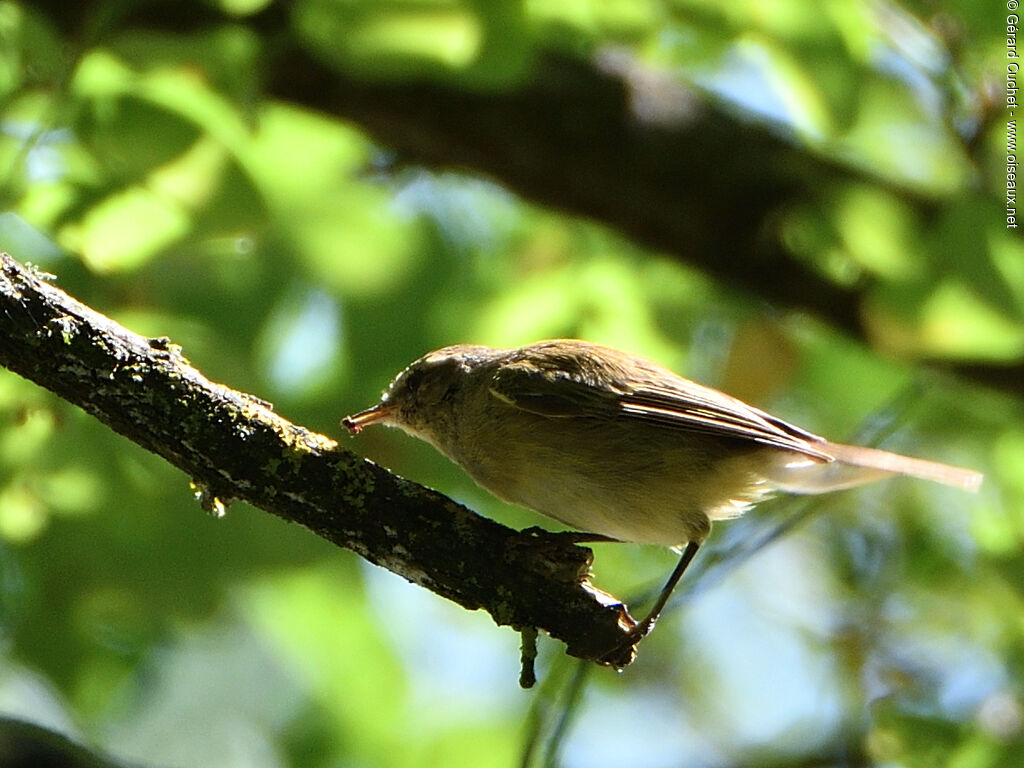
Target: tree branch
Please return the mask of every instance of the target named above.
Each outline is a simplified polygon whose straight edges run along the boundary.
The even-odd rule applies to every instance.
[[[763,127],[726,115],[680,83],[665,83],[619,55],[606,55],[600,65],[549,54],[540,58],[524,80],[506,91],[476,91],[433,82],[366,82],[321,63],[301,49],[279,57],[266,85],[273,96],[354,120],[382,143],[414,161],[433,167],[457,167],[489,176],[533,201],[604,223],[736,287],[781,305],[808,310],[850,333],[862,336],[859,290],[834,284],[782,247],[774,223],[781,209],[807,199],[813,186],[848,178],[851,173],[818,159]],[[644,88],[665,91],[657,96],[672,119],[643,121],[636,100]]]
[[[344,449],[330,439],[284,420],[260,400],[206,380],[167,339],[147,339],[122,327],[45,282],[41,274],[0,253],[0,364],[76,405],[142,447],[166,459],[190,477],[205,508],[219,512],[235,498],[305,527],[318,535],[471,610],[485,608],[499,625],[542,628],[566,643],[568,654],[597,661],[624,640],[631,620],[622,605],[590,586],[587,577],[593,553],[555,535],[525,535],[482,517],[438,493],[398,477]]]

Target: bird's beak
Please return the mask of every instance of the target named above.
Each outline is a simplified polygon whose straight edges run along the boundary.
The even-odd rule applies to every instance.
[[[390,419],[392,410],[385,403],[381,403],[356,414],[348,416],[341,420],[341,425],[347,429],[354,435],[359,433],[364,427],[379,423],[387,423]]]

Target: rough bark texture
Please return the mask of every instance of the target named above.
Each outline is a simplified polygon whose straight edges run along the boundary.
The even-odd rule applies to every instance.
[[[499,625],[538,627],[564,641],[570,654],[595,661],[624,640],[629,620],[622,607],[600,598],[586,581],[592,553],[556,535],[523,534],[482,517],[438,493],[398,477],[344,449],[330,439],[284,420],[258,399],[206,380],[167,339],[146,339],[76,301],[46,281],[46,277],[0,253],[0,364],[75,404],[121,434],[184,471],[197,488],[201,504],[215,513],[236,498],[301,526],[469,609],[485,608]]]

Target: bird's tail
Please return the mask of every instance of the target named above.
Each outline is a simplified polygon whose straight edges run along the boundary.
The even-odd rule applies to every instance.
[[[769,480],[779,488],[793,493],[814,494],[856,486],[896,474],[919,478],[974,492],[980,487],[984,475],[977,471],[905,456],[877,449],[826,442],[814,443],[816,448],[832,456],[836,461],[828,463],[805,462],[788,465]]]

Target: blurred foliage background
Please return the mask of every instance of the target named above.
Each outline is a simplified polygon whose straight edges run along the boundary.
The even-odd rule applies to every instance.
[[[982,469],[988,478],[976,497],[903,479],[810,501],[779,498],[718,529],[637,662],[622,674],[576,666],[555,642],[542,642],[539,690],[518,690],[518,637],[270,516],[238,504],[220,521],[202,514],[181,474],[31,383],[0,370],[0,713],[60,732],[120,762],[150,766],[784,766],[1019,766],[1024,760],[1024,391],[1024,243],[1005,223],[1004,9],[981,2],[626,0],[346,0],[0,2],[0,248],[57,275],[61,288],[141,334],[170,336],[208,377],[271,401],[286,418],[338,437],[337,418],[372,403],[393,373],[426,350],[461,341],[507,346],[560,335],[587,338],[639,352],[823,434]],[[643,237],[647,215],[687,218],[687,210],[625,211],[625,203],[579,205],[560,176],[588,147],[559,144],[564,115],[530,115],[551,130],[550,190],[536,195],[517,176],[544,143],[477,108],[542,76],[553,55],[589,72],[633,77],[632,136],[664,138],[689,118],[683,91],[806,163],[799,173],[749,144],[694,149],[732,197],[708,193],[701,178],[661,179],[718,209],[715,237],[758,224],[750,242],[774,257]],[[493,500],[428,448],[396,433],[371,431],[346,446],[515,527],[544,521]],[[667,576],[675,555],[651,547],[596,545],[597,584],[639,598]],[[475,111],[448,113],[449,135],[429,103],[390,136],[393,86],[465,96]],[[360,95],[332,103],[317,77],[281,53],[298,51]],[[642,183],[572,178],[599,203]],[[750,178],[800,181],[797,193],[769,199],[747,184]],[[780,289],[762,296],[747,270],[767,267]],[[856,311],[831,317],[823,286],[832,286]],[[497,149],[473,154],[474,131],[495,133]],[[605,131],[597,98],[591,132]],[[508,177],[488,162],[507,159]]]

